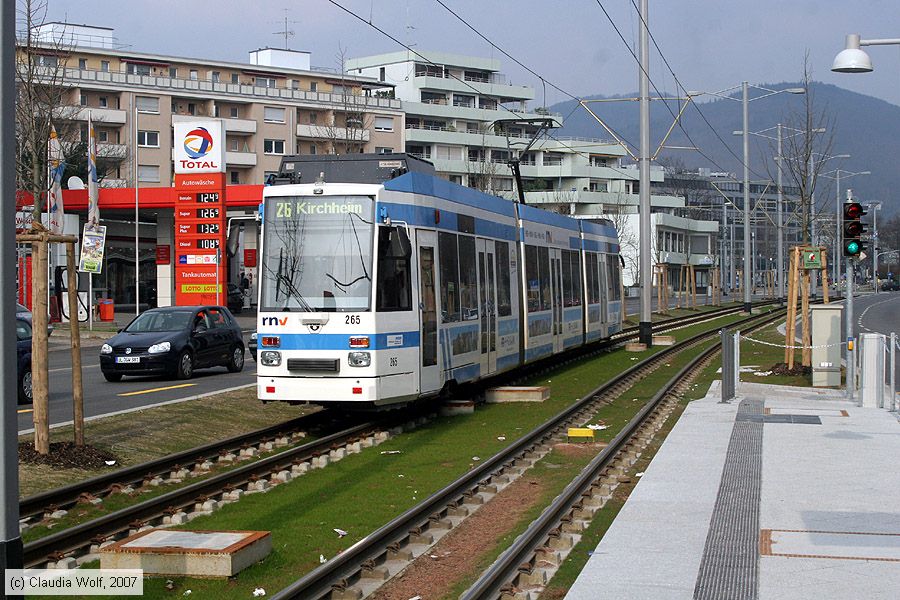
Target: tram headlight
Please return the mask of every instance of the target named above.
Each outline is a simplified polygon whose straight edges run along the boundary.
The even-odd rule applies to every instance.
[[[356,367],[366,367],[370,366],[371,362],[371,354],[368,352],[350,352],[348,356],[348,362],[349,366]]]
[[[278,351],[264,351],[260,353],[260,363],[265,366],[270,366],[275,367],[280,366],[281,362],[281,353]]]

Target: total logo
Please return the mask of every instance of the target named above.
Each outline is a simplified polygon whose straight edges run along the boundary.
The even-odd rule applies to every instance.
[[[211,168],[215,169],[219,167],[213,160],[198,160],[207,156],[213,150],[213,138],[209,131],[203,127],[197,127],[188,132],[184,138],[183,146],[185,152],[191,160],[180,160],[181,167],[185,169],[207,169]]]

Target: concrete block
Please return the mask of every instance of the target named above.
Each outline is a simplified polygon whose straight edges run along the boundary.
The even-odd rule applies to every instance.
[[[49,515],[50,520],[51,519],[60,519],[67,515],[69,511],[63,510],[57,510],[53,512]]]
[[[625,344],[625,348],[624,348],[626,352],[642,352],[647,350],[647,345],[642,343],[636,342],[630,342]]]
[[[154,477],[147,483],[151,486],[156,487],[164,483],[164,480],[160,477]]]
[[[235,502],[239,500],[244,495],[244,491],[240,489],[236,489],[229,492],[224,493],[222,498],[230,502]]]
[[[262,451],[268,452],[274,449],[274,443],[272,442],[266,442],[261,444],[260,443],[259,450],[260,452],[264,452]]]
[[[388,430],[388,434],[392,436],[396,436],[402,434],[404,430],[402,426],[396,426],[394,427],[393,427]]]
[[[236,459],[236,455],[232,453],[227,453],[218,457],[218,462],[223,462],[228,463],[232,462]]]
[[[485,396],[486,403],[532,402],[543,402],[550,398],[550,388],[547,386],[503,386],[488,389]]]
[[[469,414],[473,414],[475,411],[475,403],[470,400],[448,400],[440,408],[440,414],[443,416],[453,416]]]
[[[291,473],[287,470],[283,470],[275,474],[274,478],[278,481],[283,483],[291,481],[292,477]]]
[[[353,454],[360,453],[362,449],[361,443],[358,441],[348,445],[346,448],[348,454]]]
[[[213,463],[209,461],[204,461],[198,466],[199,470],[204,471],[208,471],[212,469],[213,465]]]
[[[335,461],[341,460],[347,456],[347,453],[344,447],[334,449],[329,452],[329,456],[330,460]]]
[[[257,449],[253,447],[249,447],[247,448],[241,449],[239,456],[246,458],[251,458],[257,456],[259,453]]]
[[[311,467],[310,462],[301,462],[303,463],[292,465],[291,471],[293,475],[302,475],[308,472]]]
[[[211,532],[177,531],[155,529],[123,539],[104,548],[100,551],[101,569],[143,569],[146,575],[196,576],[220,578],[232,577],[245,568],[263,559],[271,552],[272,544],[270,532],[264,531]]]
[[[56,562],[56,569],[73,569],[77,566],[77,562],[75,558],[71,557],[64,557],[64,558]]]
[[[372,435],[367,437],[363,438],[360,443],[363,449],[364,448],[369,448],[374,446],[375,444],[375,439]]]
[[[377,445],[389,439],[391,434],[386,431],[379,431],[374,434],[374,440]]]
[[[668,335],[652,335],[652,346],[671,346],[675,344],[675,340],[674,336]]]
[[[268,481],[261,479],[257,481],[250,484],[249,487],[251,490],[259,492],[264,492],[268,490],[270,486]]]
[[[325,455],[321,455],[321,456],[313,458],[312,464],[314,468],[323,468],[327,467],[330,461],[329,456]]]

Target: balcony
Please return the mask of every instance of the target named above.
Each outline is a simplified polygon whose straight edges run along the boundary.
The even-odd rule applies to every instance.
[[[121,188],[128,187],[128,180],[120,178],[103,178],[99,183],[100,188]]]
[[[126,122],[127,111],[115,109],[77,106],[56,107],[53,112],[55,117],[62,120],[80,121],[87,122],[90,115],[90,117],[94,123],[102,123],[106,125],[124,125]]]
[[[256,133],[258,123],[254,120],[244,119],[237,119],[223,118],[226,133],[234,135],[250,135]],[[173,124],[177,122],[190,121],[200,119],[206,117],[177,114],[172,114],[172,120]]]
[[[245,168],[255,167],[257,164],[257,157],[256,153],[248,152],[226,151],[226,166],[230,167]]]
[[[333,126],[306,124],[297,124],[296,136],[303,138],[337,140],[345,141],[344,140],[364,142],[368,142],[370,138],[370,133],[369,129],[349,128]]]
[[[64,78],[65,83],[89,89],[108,89],[135,88],[170,95],[176,92],[180,96],[203,98],[208,98],[210,93],[232,95],[244,98],[256,98],[319,103],[330,106],[339,105],[352,105],[359,108],[402,110],[401,100],[371,96],[347,96],[340,94],[323,93],[283,88],[270,88],[240,83],[237,84],[196,79],[187,79],[153,75],[135,75],[118,72],[66,68]]]
[[[124,160],[128,154],[128,147],[124,144],[99,143],[97,146],[97,157],[99,158],[111,160]]]

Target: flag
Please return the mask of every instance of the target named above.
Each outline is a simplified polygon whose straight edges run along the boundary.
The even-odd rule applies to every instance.
[[[54,127],[51,125],[50,137],[48,145],[48,160],[50,180],[50,187],[48,197],[49,228],[52,233],[59,234],[63,233],[64,212],[61,182],[65,168],[61,144]]]
[[[87,224],[93,229],[97,227],[99,223],[98,182],[96,162],[96,145],[95,134],[90,114],[89,112],[88,119],[88,204]]]

